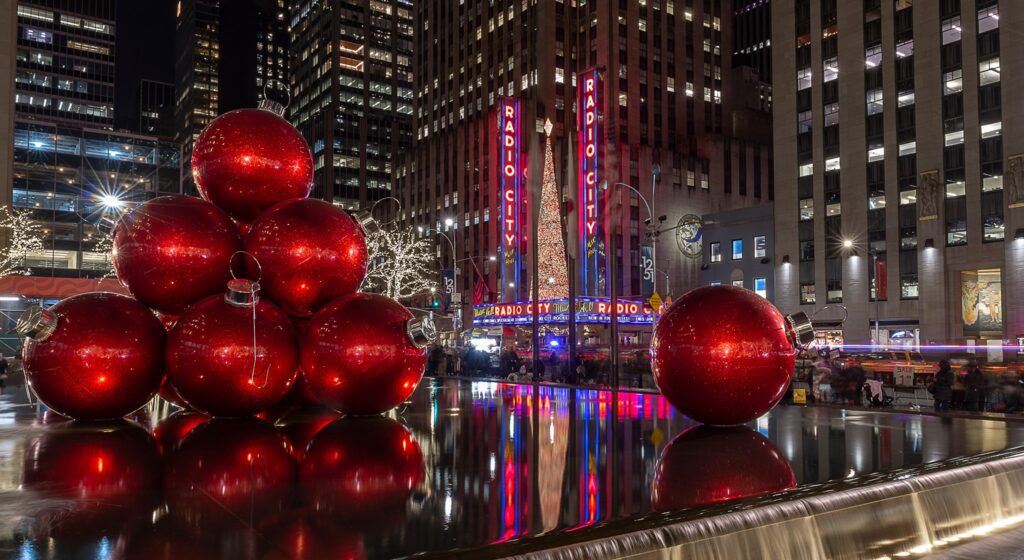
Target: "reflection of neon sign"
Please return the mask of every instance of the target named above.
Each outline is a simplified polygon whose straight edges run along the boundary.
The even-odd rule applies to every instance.
[[[579,232],[583,294],[597,294],[598,278],[598,208],[599,158],[601,152],[599,122],[601,81],[597,69],[592,69],[579,74],[577,109],[578,121],[579,203]]]
[[[519,286],[520,255],[518,249],[518,241],[520,237],[520,215],[522,204],[521,194],[520,127],[519,100],[504,98],[499,105],[500,168],[501,209],[502,215],[501,227],[503,260],[504,264],[502,278],[504,287],[513,282],[515,286]]]

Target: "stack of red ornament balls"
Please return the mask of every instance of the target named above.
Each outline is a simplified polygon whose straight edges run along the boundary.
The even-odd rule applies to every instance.
[[[141,407],[156,394],[210,416],[251,416],[275,406],[294,389],[343,413],[360,415],[383,413],[407,399],[422,377],[426,358],[424,348],[435,335],[428,320],[415,319],[404,306],[384,296],[356,293],[368,269],[366,230],[375,225],[367,216],[358,220],[330,203],[308,198],[313,180],[312,154],[300,133],[277,113],[263,108],[236,110],[217,117],[198,137],[192,157],[193,176],[202,198],[176,195],[153,198],[124,215],[115,227],[113,260],[117,276],[133,297],[109,293],[88,293],[65,299],[49,309],[31,306],[18,321],[18,332],[27,337],[23,352],[26,377],[39,399],[56,412],[80,420],[119,418]],[[309,320],[300,337],[295,324]]]

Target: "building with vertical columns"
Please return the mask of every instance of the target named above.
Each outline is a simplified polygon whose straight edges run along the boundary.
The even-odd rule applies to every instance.
[[[593,187],[607,182],[608,190],[595,190],[595,235],[588,241],[596,253],[590,285],[581,280],[581,295],[609,296],[613,266],[621,296],[641,296],[644,289],[640,271],[642,246],[649,244],[645,220],[665,216],[664,229],[676,226],[683,218],[771,200],[770,149],[763,141],[737,136],[735,129],[750,129],[747,115],[738,110],[732,77],[731,1],[651,0],[644,2],[528,2],[498,0],[489,3],[417,2],[415,10],[415,149],[401,165],[399,183],[405,223],[452,234],[457,250],[454,256],[442,239],[437,254],[446,269],[459,262],[459,290],[471,295],[478,272],[487,284],[485,302],[527,300],[529,281],[510,288],[488,257],[500,253],[505,213],[499,147],[499,106],[504,98],[518,102],[518,140],[525,202],[516,214],[523,222],[521,273],[530,270],[529,233],[535,231],[531,203],[539,201],[546,121],[551,121],[557,183],[568,208],[568,247],[581,247],[576,213],[588,211],[579,184],[594,169]],[[657,267],[672,277],[672,291],[678,295],[698,285],[700,258],[682,256],[672,230],[655,238]],[[578,124],[585,108],[580,106],[585,77],[596,77],[596,161],[580,168],[580,151],[586,149]],[[651,203],[653,216],[649,216],[644,201],[619,182],[635,187]]]
[[[289,50],[288,3],[284,0],[238,0],[228,3],[218,0],[178,0],[176,8],[175,49],[175,77],[176,99],[174,106],[175,139],[183,145],[186,184],[193,191],[190,168],[192,146],[202,130],[219,114],[239,108],[256,107],[266,91],[283,97],[288,88]]]
[[[1006,0],[942,0],[926,2],[907,0],[772,0],[773,46],[776,304],[785,312],[826,310],[821,313],[849,343],[874,341],[877,318],[879,343],[912,345],[937,343],[994,344],[1024,334],[1024,246],[1024,115],[1010,94],[1022,85],[1024,37],[1007,31],[1024,25],[1024,5]],[[840,326],[840,304],[850,313]]]
[[[394,196],[394,184],[402,171],[397,164],[399,156],[409,151],[412,145],[412,60],[413,4],[411,0],[295,0],[291,8],[290,24],[292,35],[291,104],[288,117],[302,133],[312,148],[314,160],[314,180],[313,195],[347,209],[366,207],[383,198]],[[395,205],[382,206],[381,212],[395,211]]]

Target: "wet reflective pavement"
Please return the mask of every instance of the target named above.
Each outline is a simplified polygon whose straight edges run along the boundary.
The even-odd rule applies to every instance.
[[[705,510],[718,504],[810,484],[902,468],[1024,444],[1024,423],[783,406],[746,427],[720,431],[696,426],[655,395],[553,387],[427,379],[393,418],[342,418],[323,410],[286,410],[264,419],[214,420],[186,412],[160,418],[154,407],[134,420],[99,424],[75,423],[19,403],[17,396],[0,395],[0,558],[392,558],[416,555],[482,558],[556,545],[568,534],[577,539],[660,511]]]

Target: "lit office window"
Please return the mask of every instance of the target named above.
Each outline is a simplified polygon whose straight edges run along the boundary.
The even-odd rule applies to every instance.
[[[721,262],[722,258],[721,251],[720,242],[712,242],[710,245],[710,262]]]
[[[766,278],[754,278],[754,292],[763,298],[767,298],[766,282]]]
[[[741,260],[743,257],[743,243],[742,239],[734,239],[732,242],[732,260]]]
[[[754,258],[762,258],[766,256],[766,236],[754,236]]]

